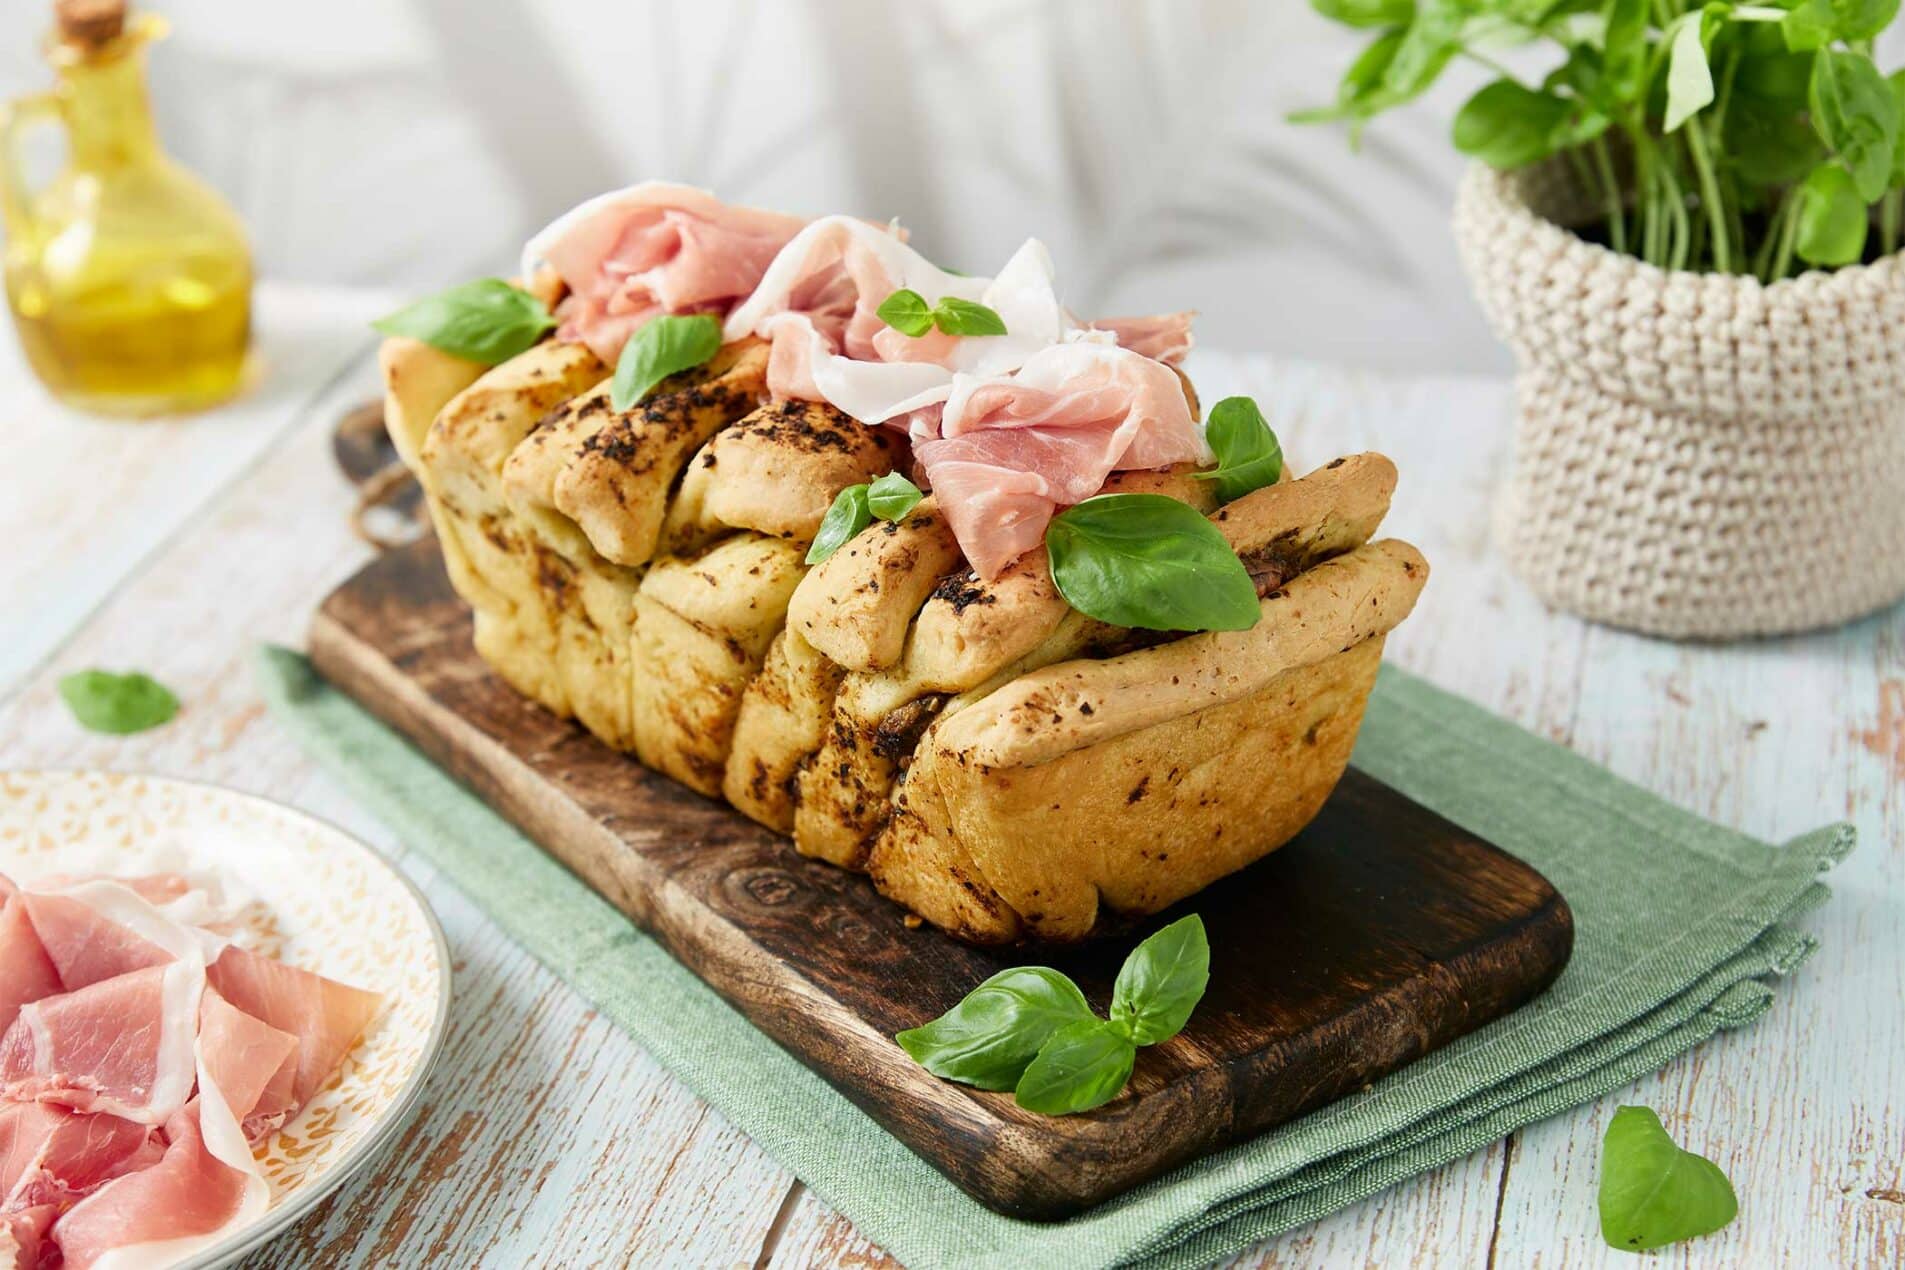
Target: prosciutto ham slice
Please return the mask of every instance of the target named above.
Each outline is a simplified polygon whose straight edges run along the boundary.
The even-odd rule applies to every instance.
[[[529,279],[542,264],[555,270],[570,292],[558,310],[560,338],[584,342],[605,362],[613,366],[626,340],[650,319],[663,314],[720,313],[755,289],[772,260],[805,223],[801,218],[723,203],[705,191],[684,185],[650,182],[588,200],[531,238],[523,253],[522,276]]]
[[[0,978],[13,1012],[0,1038],[0,1264],[117,1267],[166,1265],[211,1245],[268,1207],[268,1192],[251,1150],[319,1091],[381,1007],[380,998],[234,945],[204,892],[172,874],[147,878],[54,880],[24,891],[0,877]]]
[[[378,994],[351,987],[234,946],[227,948],[208,970],[208,981],[218,994],[242,1011],[300,1040],[291,1097],[300,1106],[319,1090],[374,1018],[382,1001]]]
[[[1163,363],[1108,344],[1080,341],[1048,347],[1030,358],[1014,375],[995,377],[959,376],[931,436],[931,417],[914,415],[915,455],[969,563],[983,579],[994,579],[1018,556],[1038,545],[1055,510],[1097,494],[1112,471],[1163,467],[1182,462],[1208,463],[1211,456],[1175,371]]]

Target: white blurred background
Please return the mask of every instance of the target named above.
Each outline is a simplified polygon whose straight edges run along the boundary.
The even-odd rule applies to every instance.
[[[309,6],[251,0],[152,0],[176,28],[150,59],[161,133],[174,153],[233,199],[250,225],[263,273],[280,278],[426,291],[477,272],[505,270],[524,235],[589,193],[655,176],[708,186],[727,199],[800,212],[900,216],[928,256],[971,272],[992,272],[1028,233],[1052,246],[1066,298],[1078,312],[1107,314],[1198,308],[1203,343],[1407,371],[1506,369],[1459,275],[1446,220],[1460,161],[1446,141],[1448,118],[1485,72],[1458,65],[1432,98],[1377,123],[1356,154],[1339,128],[1290,125],[1288,111],[1326,103],[1361,41],[1315,16],[1303,0],[329,0]],[[0,92],[10,97],[47,84],[38,44],[52,17],[44,0],[8,0],[0,9]]]

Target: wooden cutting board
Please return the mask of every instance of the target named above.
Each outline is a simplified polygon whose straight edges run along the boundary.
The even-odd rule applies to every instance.
[[[1558,975],[1572,947],[1572,918],[1564,899],[1535,871],[1359,771],[1349,772],[1315,822],[1289,846],[1121,938],[1081,949],[1021,952],[972,949],[925,927],[912,930],[864,878],[798,856],[787,841],[643,768],[518,696],[487,672],[471,647],[469,614],[452,593],[429,539],[381,557],[328,597],[313,622],[310,651],[321,672],[456,775],[645,929],[749,1019],[974,1197],[1003,1213],[1040,1220],[1065,1217],[1198,1155],[1251,1136],[1348,1093],[1529,1001]],[[1211,942],[1211,986],[1184,1033],[1140,1054],[1127,1092],[1094,1113],[1053,1119],[1021,1111],[1009,1096],[938,1081],[913,1063],[889,1037],[939,1015],[996,970],[1023,961],[1055,965],[1071,975],[1102,1014],[1123,955],[1148,931],[1187,910],[1201,913]]]

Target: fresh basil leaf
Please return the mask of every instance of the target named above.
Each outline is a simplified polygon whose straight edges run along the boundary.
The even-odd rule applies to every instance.
[[[949,295],[941,298],[933,310],[933,322],[942,333],[955,336],[995,336],[1008,334],[1004,321],[996,311],[980,303]]]
[[[899,1033],[895,1039],[912,1058],[937,1076],[990,1090],[1012,1090],[1039,1051],[1056,1032],[1073,1023],[1093,1020],[1089,1005],[1077,986],[1061,972],[1043,967],[1014,967],[993,975],[943,1015],[925,1025]]]
[[[1430,86],[1461,47],[1461,29],[1467,17],[1462,0],[1423,0],[1384,72],[1383,85],[1390,100],[1385,104],[1397,104],[1417,96]]]
[[[843,545],[861,532],[870,523],[869,486],[863,483],[845,488],[837,494],[822,522],[805,558],[807,565],[817,564],[829,557]]]
[[[1608,0],[1603,53],[1607,91],[1612,100],[1610,104],[1626,104],[1639,100],[1645,92],[1649,49],[1647,38],[1650,0]]]
[[[1679,1148],[1668,1135],[1655,1112],[1642,1106],[1621,1106],[1614,1114],[1604,1138],[1599,1191],[1599,1213],[1604,1240],[1612,1247],[1630,1251],[1650,1250],[1710,1233],[1728,1225],[1737,1216],[1737,1199],[1728,1178],[1712,1161]]]
[[[623,346],[611,384],[611,404],[616,411],[625,411],[642,400],[665,378],[707,363],[720,349],[722,341],[720,320],[709,314],[659,316],[645,323]]]
[[[1797,109],[1739,92],[1736,84],[1736,92],[1727,109],[1722,125],[1725,152],[1735,170],[1748,181],[1768,187],[1781,187],[1797,183],[1828,156],[1826,150],[1805,115],[1803,103]]]
[[[1667,95],[1663,131],[1671,133],[1714,100],[1715,90],[1704,41],[1702,11],[1696,9],[1677,20],[1671,39],[1667,80]]]
[[[1206,430],[1207,440],[1217,457],[1217,467],[1209,472],[1195,474],[1198,478],[1216,481],[1220,500],[1228,503],[1256,489],[1278,482],[1282,471],[1282,457],[1279,443],[1252,398],[1230,397],[1219,402],[1211,409]]]
[[[1889,186],[1900,127],[1899,108],[1891,86],[1865,54],[1826,48],[1815,55],[1808,97],[1813,124],[1820,136],[1847,165],[1861,198],[1868,204],[1877,201]]]
[[[115,673],[92,668],[67,675],[58,680],[58,692],[79,723],[91,731],[119,735],[141,732],[168,722],[176,715],[180,704],[173,692],[142,672]]]
[[[373,328],[386,335],[411,337],[451,355],[489,365],[499,364],[527,350],[558,324],[545,306],[534,297],[500,279],[488,278],[465,283],[421,300],[371,323]]]
[[[923,337],[933,326],[932,308],[918,292],[908,289],[895,290],[876,309],[877,316],[889,326],[912,338]]]
[[[1312,8],[1324,17],[1352,27],[1363,28],[1408,24],[1414,18],[1415,0],[1311,0]]]
[[[1200,916],[1193,914],[1169,924],[1140,943],[1126,959],[1115,982],[1111,1011],[1113,1022],[1125,1021],[1132,1040],[1139,1045],[1152,1045],[1167,1039],[1181,1031],[1206,989],[1209,976],[1209,945]]]
[[[1117,626],[1170,631],[1241,630],[1253,626],[1259,617],[1258,598],[1248,572],[1216,526],[1188,505],[1158,494],[1114,494],[1097,496],[1054,516],[1045,533],[1053,581],[1072,608]]]
[[[1862,258],[1869,228],[1867,205],[1853,179],[1837,162],[1828,162],[1815,169],[1800,188],[1795,252],[1808,263],[1824,266],[1840,266],[1854,263]]]
[[[922,491],[911,481],[899,472],[889,472],[872,482],[867,491],[867,501],[871,515],[887,521],[901,521],[923,497]]]
[[[1822,48],[1836,40],[1850,42],[1870,39],[1889,26],[1899,9],[1899,0],[1801,0],[1783,19],[1781,27],[1789,48],[1802,51]]]
[[[1898,135],[1895,143],[1891,184],[1896,187],[1905,186],[1905,68],[1890,75],[1889,81],[1896,103],[1898,118]]]
[[[1574,110],[1569,102],[1503,78],[1480,89],[1459,111],[1452,126],[1452,140],[1457,149],[1498,169],[1513,169],[1554,154],[1557,134]]]
[[[1045,1042],[1017,1082],[1015,1098],[1019,1106],[1045,1115],[1061,1115],[1089,1110],[1110,1101],[1125,1087],[1134,1066],[1136,1047],[1118,1026],[1093,1017],[1063,1027]]]

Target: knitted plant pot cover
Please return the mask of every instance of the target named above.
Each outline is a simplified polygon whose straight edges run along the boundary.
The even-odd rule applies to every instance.
[[[1515,571],[1550,605],[1608,624],[1674,638],[1729,638],[1836,625],[1905,597],[1905,263],[1899,258],[1764,285],[1752,278],[1666,271],[1586,241],[1562,226],[1592,221],[1563,166],[1547,165],[1508,174],[1472,167],[1458,194],[1454,225],[1465,266],[1489,323],[1519,359],[1513,464],[1495,507],[1495,535]]]

